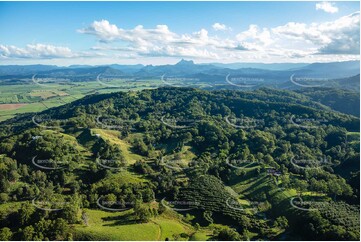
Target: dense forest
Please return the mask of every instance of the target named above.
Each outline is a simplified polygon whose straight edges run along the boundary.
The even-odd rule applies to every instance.
[[[139,223],[145,230],[162,218],[172,219],[187,227],[186,231],[169,235],[165,240],[196,240],[201,231],[207,231],[207,240],[359,240],[360,158],[359,141],[359,97],[345,91],[340,92],[330,89],[284,91],[265,88],[251,91],[215,90],[210,91],[188,88],[158,88],[160,89],[89,95],[71,103],[35,114],[23,114],[0,124],[0,240],[106,240],[110,237],[97,237],[97,231],[92,232],[95,211],[104,210],[117,215],[110,218],[116,226],[132,226]],[[345,99],[352,100],[350,106],[340,105]]]

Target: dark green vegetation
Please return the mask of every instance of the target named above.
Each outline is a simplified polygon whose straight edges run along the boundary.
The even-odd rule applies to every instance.
[[[334,111],[338,108],[331,103],[325,89],[316,96],[301,90],[296,92],[262,89],[247,92],[235,91],[206,91],[188,88],[159,88],[161,89],[90,95],[71,103],[35,114],[23,114],[1,123],[0,134],[0,156],[1,200],[4,204],[0,206],[1,224],[0,239],[9,240],[172,240],[355,240],[359,240],[359,172],[360,168],[359,145],[359,117]]]
[[[334,110],[344,113],[353,115],[359,118],[360,114],[360,102],[359,93],[351,91],[339,89],[323,88],[309,88],[305,89],[302,89],[297,92],[307,96],[312,100],[318,102],[322,104],[330,107]],[[360,79],[359,75],[357,81],[359,81]]]
[[[307,81],[301,79],[315,79],[317,85],[324,89],[317,91],[317,97],[308,87],[304,98],[317,101],[338,111],[358,116],[358,111],[360,80],[359,61],[354,61],[306,64],[239,64],[196,64],[192,61],[182,60],[174,65],[147,66],[139,65],[119,65],[115,64],[104,66],[75,66],[63,67],[42,65],[8,66],[0,66],[0,121],[12,118],[17,114],[31,112],[40,112],[49,108],[60,106],[91,94],[154,88],[165,86],[198,88],[210,90],[218,90],[229,89],[238,90],[241,84],[251,84],[250,89],[257,89],[264,87],[288,90],[302,90],[302,86],[307,85]],[[348,107],[343,107],[343,103],[349,103]],[[289,79],[294,76],[294,83]],[[330,88],[325,93],[324,88]],[[316,83],[311,81],[311,85]]]

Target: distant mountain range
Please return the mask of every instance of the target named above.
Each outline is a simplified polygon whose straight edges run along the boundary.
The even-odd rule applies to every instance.
[[[42,77],[57,78],[67,78],[78,81],[85,81],[92,79],[100,74],[109,76],[130,77],[137,79],[149,79],[154,78],[158,79],[162,76],[171,77],[179,77],[192,79],[192,82],[202,82],[211,85],[217,85],[224,82],[226,77],[242,79],[258,79],[263,81],[267,85],[276,85],[286,87],[290,84],[290,79],[292,76],[299,79],[308,78],[338,80],[351,80],[352,84],[358,84],[351,89],[358,89],[359,85],[360,61],[333,62],[327,63],[314,63],[310,64],[300,63],[296,64],[292,63],[277,63],[273,64],[253,63],[243,63],[221,64],[217,63],[209,64],[196,64],[190,60],[183,60],[173,65],[124,65],[114,64],[98,66],[80,65],[72,65],[68,67],[62,67],[51,65],[6,65],[0,66],[0,80],[6,79],[8,82],[14,79],[28,78],[36,74]],[[342,87],[344,85],[334,81],[337,85]]]
[[[298,68],[301,68],[310,64],[306,63],[226,63],[228,64],[220,63],[209,63],[212,65],[219,67],[232,69],[251,68],[261,69],[272,70],[286,70]]]
[[[321,72],[329,73],[330,72],[347,71],[348,76],[359,74],[360,61],[331,62],[329,63],[314,63],[310,64],[304,63],[273,63],[269,64],[261,63],[233,63],[225,64],[221,63],[201,64],[195,64],[192,60],[188,61],[183,59],[181,61],[173,65],[149,65],[145,66],[141,64],[131,65],[124,65],[114,64],[90,66],[92,65],[71,65],[67,67],[61,67],[54,65],[0,65],[0,75],[18,75],[35,74],[35,72],[47,72],[60,69],[67,70],[77,70],[84,73],[84,69],[92,69],[102,67],[109,67],[123,72],[128,74],[147,75],[145,74],[151,75],[168,73],[172,75],[179,75],[209,72],[217,70],[229,70],[256,69],[268,71],[298,71]],[[342,77],[345,77],[344,72]]]

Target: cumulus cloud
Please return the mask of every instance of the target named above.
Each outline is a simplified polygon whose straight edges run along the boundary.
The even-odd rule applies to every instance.
[[[247,49],[260,50],[267,46],[268,46],[273,43],[273,39],[272,39],[270,31],[266,28],[261,29],[256,25],[250,25],[248,30],[242,32],[236,35],[236,39]]]
[[[153,28],[144,28],[141,24],[130,29],[124,29],[106,20],[95,21],[87,27],[79,30],[77,32],[94,36],[98,39],[100,45],[93,47],[93,50],[108,51],[117,51],[134,56],[161,57],[184,57],[206,59],[243,59],[247,57],[270,59],[276,56],[290,59],[299,58],[317,58],[312,56],[318,55],[320,59],[322,55],[336,56],[359,55],[359,34],[360,30],[359,11],[332,21],[308,24],[304,23],[290,22],[284,25],[267,28],[252,24],[247,29],[236,34],[232,37],[222,38],[212,35],[204,28],[191,33],[179,34],[171,31],[167,25],[158,25]],[[220,23],[216,23],[212,26],[214,30],[224,30],[230,27]]]
[[[80,33],[96,36],[102,43],[113,43],[117,41],[124,43],[122,47],[115,48],[120,51],[132,51],[137,53],[142,56],[180,56],[198,58],[218,58],[217,50],[222,49],[234,49],[236,50],[239,45],[235,40],[225,39],[221,39],[214,36],[209,36],[207,29],[202,29],[189,34],[184,34],[180,35],[174,32],[170,31],[167,25],[158,25],[153,29],[147,29],[140,25],[132,29],[122,29],[106,20],[102,20],[98,21],[94,21],[89,27],[77,30]],[[221,26],[226,28],[226,26]]]
[[[227,25],[223,24],[216,22],[218,23],[214,23],[212,26],[212,28],[216,31],[222,31],[231,30],[231,28],[226,26]]]
[[[302,40],[318,47],[318,54],[352,54],[356,55],[360,53],[360,12],[355,12],[355,13],[345,16],[330,22],[308,24],[291,22],[281,26],[272,29],[272,32],[281,37],[297,40]]]
[[[99,52],[89,51],[74,52],[68,47],[37,43],[38,44],[29,44],[24,47],[19,47],[12,45],[0,45],[0,59],[11,59],[9,58],[18,59],[52,59],[67,58],[90,57],[97,57],[104,56],[104,54]]]
[[[174,38],[175,34],[169,31],[168,27],[165,25],[157,25],[155,29],[146,29],[141,25],[136,26],[134,29],[127,30],[120,28],[113,24],[111,24],[106,20],[99,21],[94,21],[89,27],[77,30],[80,33],[95,35],[99,40],[107,42],[117,40],[129,41],[134,42],[144,43],[145,39],[154,40],[166,40],[170,41]]]
[[[319,3],[316,4],[316,10],[322,10],[328,13],[337,13],[339,9],[335,6],[335,3],[325,2],[326,1]]]
[[[183,57],[197,60],[248,61],[272,61],[276,60],[283,61],[298,59],[303,61],[307,60],[318,61],[329,59],[336,60],[359,58],[360,50],[360,12],[338,18],[332,21],[308,24],[299,22],[290,22],[280,26],[268,27],[259,26],[254,24],[249,25],[246,29],[227,37],[220,37],[204,28],[193,32],[180,34],[172,31],[167,25],[161,24],[149,29],[141,25],[128,29],[122,28],[106,20],[95,21],[84,28],[77,30],[79,33],[94,36],[98,41],[88,52],[72,51],[69,47],[41,44],[31,44],[21,47],[10,45],[0,45],[0,59],[7,59],[32,59],[46,59],[92,57],[107,58],[111,60],[118,58],[130,58],[142,60],[154,58]],[[220,23],[215,23],[212,29],[221,31],[230,27]]]
[[[62,58],[66,58],[73,57],[74,55],[72,51],[67,47],[58,46],[42,44],[29,44],[24,47],[26,48],[21,48],[11,45],[0,45],[0,56],[4,58],[10,58],[8,57],[19,58],[57,58],[61,57]]]

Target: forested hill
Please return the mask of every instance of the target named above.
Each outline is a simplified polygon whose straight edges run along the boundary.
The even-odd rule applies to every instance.
[[[309,97],[314,101],[318,102],[330,107],[335,110],[344,113],[353,115],[359,118],[360,114],[360,96],[359,92],[352,91],[348,90],[344,90],[337,88],[307,88],[305,89],[301,89],[295,92],[300,93]],[[358,75],[357,83],[360,79]],[[358,87],[354,84],[355,88]]]
[[[102,232],[101,240],[114,239],[120,240],[127,237],[111,237],[103,223],[113,221],[112,225],[119,231],[136,227],[150,232],[149,228],[166,220],[176,224],[175,228],[184,228],[168,235],[168,239],[191,238],[202,233],[203,239],[224,240],[268,240],[283,239],[356,240],[359,236],[359,128],[359,118],[338,112],[300,93],[267,89],[246,92],[238,91],[208,91],[186,88],[161,88],[136,92],[90,95],[71,103],[39,113],[22,115],[2,123],[0,129],[1,194],[0,199],[10,204],[17,204],[13,210],[2,212],[1,221],[10,231],[13,239],[94,240],[94,231]],[[107,216],[97,224],[87,221],[98,221],[96,215],[107,206],[110,211],[126,211]],[[36,198],[43,210],[35,209],[30,203]],[[48,209],[56,209],[44,214],[44,205]],[[55,223],[58,229],[55,233],[51,230]],[[16,223],[17,218],[22,218],[20,223]]]
[[[265,88],[248,92],[223,90],[210,92],[191,88],[161,88],[154,90],[146,90],[138,92],[102,94],[90,95],[84,98],[57,108],[53,108],[36,115],[36,117],[46,116],[50,120],[60,121],[65,118],[68,123],[66,127],[92,127],[97,124],[94,115],[107,115],[117,117],[119,121],[132,119],[131,115],[136,115],[138,120],[132,120],[140,123],[145,121],[150,117],[160,119],[163,113],[179,119],[188,117],[197,119],[198,123],[203,117],[217,115],[224,117],[235,114],[240,119],[242,115],[247,118],[263,119],[264,122],[269,122],[264,127],[275,122],[281,125],[289,123],[291,117],[315,119],[310,122],[318,122],[317,119],[327,119],[327,124],[332,124],[336,126],[342,123],[342,126],[354,131],[358,131],[357,118],[333,112],[331,103],[338,106],[334,109],[341,111],[342,102],[347,107],[355,103],[354,94],[350,100],[345,96],[351,96],[342,93],[343,99],[336,102],[325,101],[327,91],[319,91],[318,99],[307,91],[301,92],[305,96],[295,92],[270,89]],[[20,115],[16,118],[3,123],[7,127],[14,130],[24,128],[26,123],[32,124],[32,115]],[[330,88],[329,92],[335,94],[334,90]],[[355,115],[356,111],[351,109],[351,113]],[[351,104],[347,105],[349,100]]]

